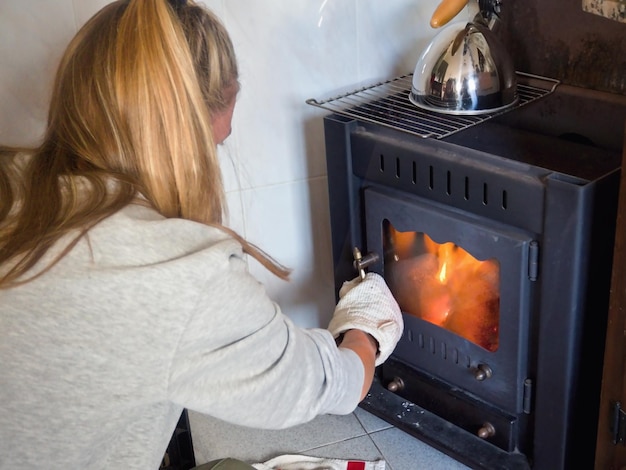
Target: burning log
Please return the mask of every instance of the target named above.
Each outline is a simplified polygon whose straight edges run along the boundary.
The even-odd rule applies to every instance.
[[[397,245],[400,249],[385,266],[385,274],[390,287],[403,311],[455,333],[490,351],[495,351],[498,347],[499,311],[499,264],[494,260],[479,261],[463,249],[451,243],[437,244],[426,235],[422,235],[426,252],[408,257],[407,236],[397,238],[402,241]]]

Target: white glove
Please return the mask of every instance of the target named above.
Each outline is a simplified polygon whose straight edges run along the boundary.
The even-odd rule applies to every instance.
[[[379,347],[379,352],[376,359],[376,366],[380,365],[391,355],[402,335],[404,325],[401,310],[381,275],[369,272],[363,280],[359,278],[345,283],[340,290],[340,298],[328,328],[335,338],[350,329],[357,329],[368,333],[378,341]]]

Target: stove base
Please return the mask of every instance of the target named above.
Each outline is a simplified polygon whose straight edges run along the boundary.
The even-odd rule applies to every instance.
[[[360,407],[444,453],[472,468],[478,470],[527,470],[531,467],[525,455],[514,452],[507,452],[454,425],[423,408],[389,391],[380,382],[376,376],[369,392],[360,405]]]

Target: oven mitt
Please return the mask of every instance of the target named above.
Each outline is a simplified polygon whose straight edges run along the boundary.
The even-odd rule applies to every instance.
[[[344,283],[340,291],[340,298],[328,328],[332,335],[336,338],[346,331],[352,329],[358,329],[368,333],[376,339],[379,345],[379,350],[376,360],[376,366],[382,364],[392,353],[403,333],[403,322],[401,310],[384,280],[379,274],[369,272],[362,281],[360,278]]]

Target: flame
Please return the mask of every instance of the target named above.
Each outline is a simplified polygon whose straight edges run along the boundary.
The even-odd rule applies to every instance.
[[[437,276],[437,277],[442,284],[444,284],[446,283],[447,263],[444,261],[441,267]]]
[[[434,250],[433,254],[436,254],[439,260],[439,270],[436,276],[439,281],[444,284],[448,281],[448,265],[455,262],[454,253],[455,244],[450,243],[446,243],[439,245],[434,242],[426,235],[423,236],[428,240],[427,246]]]
[[[445,284],[453,274],[454,271],[462,270],[466,270],[473,273],[480,269],[484,262],[476,259],[464,249],[450,242],[439,244],[433,241],[428,235],[424,234],[425,245],[428,252],[436,256],[439,261],[439,269],[436,276],[441,283]]]

